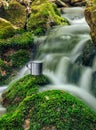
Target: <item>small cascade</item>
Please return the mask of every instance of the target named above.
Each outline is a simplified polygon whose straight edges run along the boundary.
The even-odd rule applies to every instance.
[[[89,39],[89,37],[87,38],[85,38],[80,41],[75,47],[72,51],[72,55],[77,55],[75,54],[81,53],[85,45],[85,43],[86,45]]]
[[[84,8],[80,7],[81,8],[77,7],[75,8],[64,8],[63,12],[62,17],[66,17],[70,22],[70,25],[66,26],[59,26],[55,27],[46,34],[46,36],[40,38],[36,38],[35,43],[39,43],[39,49],[37,55],[35,59],[38,60],[42,60],[44,64],[43,73],[43,74],[47,75],[52,82],[53,83],[48,86],[42,87],[39,91],[43,91],[55,89],[59,89],[67,91],[72,94],[78,97],[82,100],[88,105],[96,111],[96,99],[89,90],[93,89],[92,86],[93,86],[95,91],[96,81],[96,73],[95,75],[96,67],[96,58],[94,59],[93,68],[91,68],[85,67],[80,64],[75,63],[76,60],[82,53],[86,44],[91,41],[90,34],[89,36],[90,30],[90,29],[85,20],[84,15]],[[16,80],[29,73],[29,69],[25,66],[18,74],[15,79],[17,79]]]
[[[90,68],[86,68],[83,72],[83,73],[80,80],[80,84],[81,88],[85,89],[86,91],[90,92],[91,85],[92,79],[92,69]]]
[[[41,44],[39,51],[39,55],[37,55],[37,59],[42,59],[44,62],[44,74],[45,74],[49,77],[52,82],[53,83],[48,86],[44,86],[46,87],[40,89],[40,91],[52,90],[53,89],[58,89],[67,91],[72,94],[78,97],[82,100],[93,109],[96,111],[96,99],[92,94],[92,85],[94,88],[95,91],[94,83],[95,85],[96,83],[94,80],[96,79],[92,77],[96,77],[95,72],[93,73],[93,69],[95,70],[95,68],[96,62],[94,58],[94,63],[93,68],[85,67],[78,62],[78,64],[75,62],[80,55],[82,55],[82,53],[86,44],[91,42],[91,39],[89,33],[90,33],[90,29],[85,20],[84,15],[84,8],[80,8],[76,7],[77,8],[64,8],[62,16],[67,18],[70,22],[70,25],[68,26],[58,26],[54,28],[48,33],[44,43]]]
[[[66,17],[65,16],[69,18],[74,20],[74,17],[78,17],[78,19],[77,20],[82,18],[83,16],[84,18],[84,8],[80,7],[75,7],[73,8],[67,7],[63,9],[62,10],[62,17]]]
[[[56,75],[59,79],[60,80],[62,81],[60,82],[67,83],[67,75],[68,67],[70,63],[70,61],[68,57],[65,57],[61,58],[61,59],[57,67],[56,74]]]
[[[87,37],[85,34],[84,39],[81,39],[79,43],[78,41],[78,43],[74,48],[71,53],[71,61],[74,62],[75,62],[77,58],[81,55],[82,51],[83,50],[85,46],[88,42],[90,39],[90,38],[87,34]]]
[[[84,17],[84,8],[80,7],[75,7],[73,8],[64,8],[62,12],[62,17],[66,18],[72,26],[73,23],[74,24],[86,24],[86,21]],[[79,15],[78,16],[78,14],[79,14]]]
[[[85,18],[78,19],[80,18],[76,17],[75,17],[73,21],[70,20],[70,24],[86,24]]]

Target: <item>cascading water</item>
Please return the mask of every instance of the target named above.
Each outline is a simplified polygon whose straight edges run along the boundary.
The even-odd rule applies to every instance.
[[[92,68],[82,66],[81,64],[77,64],[76,61],[78,58],[82,53],[82,51],[87,43],[91,41],[90,35],[89,34],[90,30],[85,20],[83,12],[84,12],[84,8],[75,7],[77,8],[65,8],[63,11],[62,17],[66,17],[69,21],[70,25],[68,26],[58,26],[52,29],[43,39],[43,37],[36,39],[35,43],[39,41],[40,45],[38,53],[36,57],[37,60],[42,60],[44,64],[43,73],[47,75],[50,79],[52,82],[53,83],[43,88],[39,90],[42,91],[53,89],[59,89],[67,91],[72,94],[80,98],[81,99],[93,109],[96,111],[96,99],[94,95],[93,97],[91,90],[92,89],[91,87],[96,85],[95,78],[92,78],[92,76],[95,70],[96,62],[96,58],[94,58],[94,64]],[[21,77],[26,73],[27,75],[28,71],[27,73],[28,68],[24,67],[21,71],[16,78],[17,79]]]
[[[43,60],[44,64],[44,74],[45,74],[49,77],[53,84],[54,85],[51,84],[41,89],[40,90],[40,91],[56,89],[61,89],[69,92],[77,96],[87,103],[90,106],[96,111],[96,100],[95,96],[93,96],[91,91],[92,83],[92,76],[94,71],[93,68],[86,67],[80,64],[77,64],[76,62],[77,58],[81,55],[83,50],[84,50],[85,45],[89,42],[91,42],[91,39],[89,34],[90,30],[84,18],[84,13],[83,15],[84,9],[85,8],[81,8],[75,7],[77,8],[65,8],[63,11],[62,17],[66,17],[69,20],[70,24],[69,26],[58,26],[52,29],[48,34],[44,42],[40,46],[39,51],[37,55],[37,59],[39,60]],[[94,62],[94,67],[95,65],[95,60]],[[95,85],[96,84],[92,85],[95,86]]]

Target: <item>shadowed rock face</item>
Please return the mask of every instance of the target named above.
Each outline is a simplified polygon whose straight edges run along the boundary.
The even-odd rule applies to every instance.
[[[58,7],[62,7],[73,6],[85,6],[86,4],[86,0],[48,0],[55,3],[56,3]]]
[[[96,47],[96,2],[94,0],[90,0],[88,1],[87,2],[87,3],[85,11],[85,16],[86,20],[90,27],[91,31],[90,33],[92,38],[93,42],[95,45]]]

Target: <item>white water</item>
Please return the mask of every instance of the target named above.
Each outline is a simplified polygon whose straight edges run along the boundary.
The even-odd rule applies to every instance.
[[[94,60],[94,65],[93,68],[88,68],[90,67],[85,67],[80,64],[76,64],[75,62],[82,53],[83,49],[84,49],[86,44],[91,41],[90,34],[89,36],[90,31],[89,27],[86,22],[84,16],[83,12],[84,8],[80,8],[76,7],[78,8],[67,8],[64,10],[64,14],[62,14],[62,16],[67,18],[69,21],[71,25],[69,26],[62,26],[54,28],[48,35],[48,36],[45,41],[44,44],[41,45],[40,49],[42,50],[42,54],[38,56],[38,59],[40,59],[44,61],[44,74],[45,74],[49,77],[52,82],[53,83],[49,85],[44,87],[41,89],[39,90],[41,91],[57,89],[68,91],[70,93],[78,97],[89,106],[96,111],[96,98],[93,96],[91,90],[90,92],[92,85],[92,81],[93,69],[94,68],[95,69],[96,64],[96,60]]]
[[[87,37],[89,38],[86,37],[80,41],[72,51],[72,55],[78,55],[76,54],[81,53],[85,45],[86,43],[87,45],[87,41],[91,38]]]
[[[82,76],[81,74],[80,84],[81,88],[85,89],[86,91],[90,92],[91,85],[92,79],[92,69],[90,68],[88,68],[84,70]]]
[[[75,62],[82,53],[82,51],[87,43],[91,39],[89,34],[90,30],[85,20],[83,12],[84,10],[85,9],[81,8],[75,7],[77,8],[67,8],[64,10],[64,14],[62,14],[62,16],[67,18],[69,21],[71,25],[69,26],[58,26],[56,27],[52,30],[49,33],[46,37],[40,39],[40,43],[42,43],[40,46],[40,51],[43,52],[38,54],[36,59],[43,60],[44,64],[44,69],[43,73],[47,75],[53,83],[48,86],[43,87],[45,88],[40,89],[40,91],[50,90],[55,89],[59,89],[67,91],[72,94],[78,97],[82,100],[93,109],[96,111],[96,98],[92,95],[92,91],[91,93],[90,90],[92,86],[92,79],[93,69],[95,70],[96,62],[96,60],[94,60],[94,63],[93,68],[89,68],[83,66],[79,64],[79,65],[75,63]],[[17,79],[21,78],[24,75],[28,73],[28,68],[25,66],[18,74],[16,78]]]
[[[67,74],[68,66],[70,63],[70,62],[69,58],[64,56],[65,57],[62,57],[58,65],[56,70],[56,74],[59,79],[60,80],[62,81],[60,82],[67,83],[67,75],[66,77]]]

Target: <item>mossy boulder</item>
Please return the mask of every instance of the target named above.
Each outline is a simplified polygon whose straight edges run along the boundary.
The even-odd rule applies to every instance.
[[[12,54],[10,58],[12,61],[12,66],[18,68],[16,67],[20,67],[21,68],[24,64],[28,62],[30,57],[29,58],[30,53],[29,55],[28,51],[20,49],[21,50],[16,51],[13,55]]]
[[[2,61],[8,65],[9,67],[9,69],[7,69],[6,76],[6,78],[2,77],[2,74],[0,80],[3,82],[0,82],[0,85],[5,84],[7,84],[11,79],[11,78],[15,76],[18,70],[19,69],[20,69],[30,60],[33,46],[34,46],[34,37],[33,33],[29,32],[22,32],[19,30],[18,29],[18,33],[13,36],[13,37],[5,39],[0,39],[0,54]]]
[[[90,27],[91,31],[91,36],[94,44],[96,47],[96,0],[88,0],[87,3],[85,11],[85,16],[86,20]]]
[[[66,25],[68,24],[67,20],[66,20],[63,18],[61,18],[59,13],[55,5],[54,5],[49,2],[47,1],[49,0],[42,1],[44,0],[34,0],[32,3],[31,8],[32,12],[28,20],[27,27],[28,30],[33,30],[33,32],[37,35],[44,34],[47,30],[53,26],[58,25]]]
[[[18,33],[12,37],[10,38],[4,39],[2,40],[1,38],[0,43],[0,47],[2,51],[3,52],[5,51],[3,50],[8,51],[10,49],[18,50],[19,49],[29,49],[31,46],[32,48],[32,46],[34,42],[34,37],[33,33],[29,32],[25,32],[21,34]]]
[[[21,102],[17,108],[18,109],[14,109],[13,114],[12,112],[4,115],[0,118],[0,128],[6,130],[26,130],[24,129],[33,130],[75,130],[91,130],[96,129],[96,113],[92,111],[81,101],[75,97],[63,91],[59,90],[50,90],[52,91],[47,91],[39,93],[36,93],[32,95],[28,96]],[[21,95],[26,91],[29,89],[29,86],[27,90],[27,86],[25,90],[24,88],[21,94]]]
[[[0,39],[11,37],[13,36],[16,30],[15,29],[13,25],[8,21],[2,18],[0,18]]]
[[[11,85],[9,87],[7,91],[7,93],[6,91],[3,95],[3,99],[2,102],[4,106],[8,106],[7,107],[11,105],[16,105],[17,107],[19,103],[27,96],[29,96],[38,92],[38,90],[40,87],[41,86],[42,86],[49,83],[49,81],[47,77],[43,75],[39,76],[36,76],[28,75],[24,77],[17,81]]]
[[[1,7],[4,9],[0,10],[4,13],[2,14],[1,12],[0,17],[1,17],[9,21],[17,28],[17,27],[24,28],[26,21],[26,10],[25,6],[21,5],[20,3],[15,0],[10,0],[10,1],[7,8],[5,8]]]

